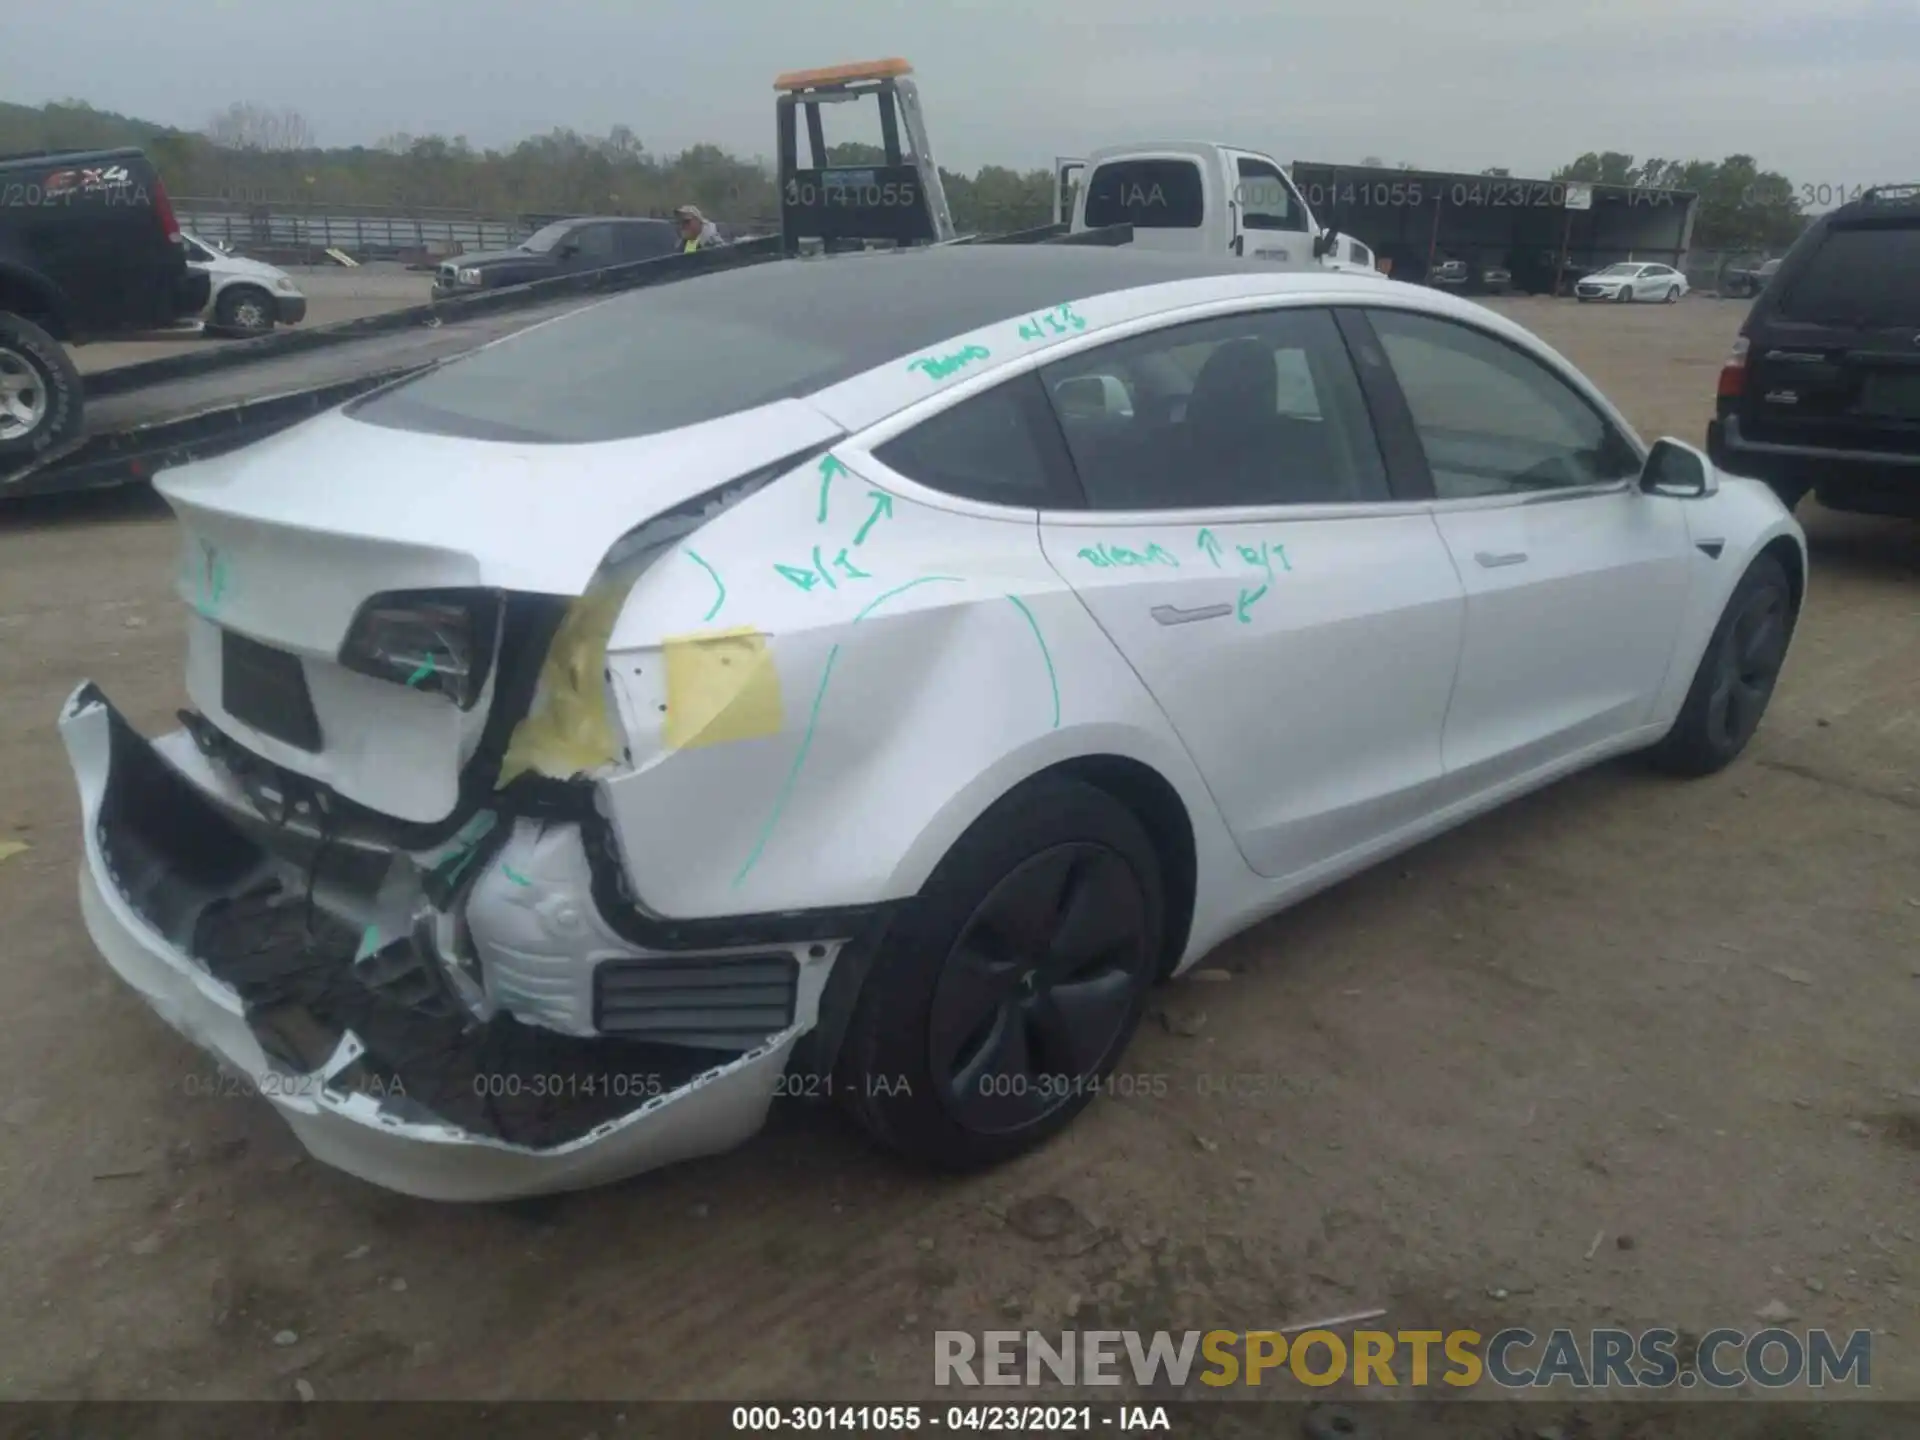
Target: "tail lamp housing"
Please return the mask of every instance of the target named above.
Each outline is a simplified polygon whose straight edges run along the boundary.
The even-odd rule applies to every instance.
[[[463,711],[471,710],[485,691],[498,648],[504,605],[499,591],[467,589],[425,589],[379,593],[361,604],[337,658],[345,669],[447,698]]]
[[[1750,343],[1748,337],[1743,335],[1736,338],[1719,374],[1716,396],[1721,399],[1735,399],[1743,394],[1746,380],[1748,355]]]

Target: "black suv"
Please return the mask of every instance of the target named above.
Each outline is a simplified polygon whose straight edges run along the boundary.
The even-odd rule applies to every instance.
[[[1920,185],[1879,187],[1813,221],[1760,292],[1720,375],[1716,416],[1708,430],[1708,449],[1717,466],[1767,481],[1791,508],[1811,489],[1825,506],[1839,510],[1920,517]]]

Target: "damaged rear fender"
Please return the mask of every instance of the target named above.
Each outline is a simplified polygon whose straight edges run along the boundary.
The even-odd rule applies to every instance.
[[[884,904],[914,894],[960,832],[1012,786],[1050,766],[1092,753],[1131,756],[1169,778],[1193,806],[1205,793],[1157,706],[1041,552],[1033,520],[964,514],[923,504],[867,479],[829,453],[807,471],[788,475],[712,521],[649,568],[631,590],[610,638],[606,675],[630,758],[596,780],[597,801],[636,893],[656,913],[691,918]]]

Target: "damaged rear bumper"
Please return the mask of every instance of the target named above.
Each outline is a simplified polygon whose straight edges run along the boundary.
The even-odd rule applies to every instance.
[[[225,817],[183,765],[192,745],[183,732],[156,744],[139,735],[90,682],[70,696],[59,720],[82,800],[84,848],[79,880],[82,913],[93,941],[115,971],[172,1027],[251,1083],[317,1158],[382,1187],[434,1200],[489,1201],[589,1187],[739,1144],[760,1129],[797,1039],[811,1027],[827,969],[839,947],[813,946],[784,1027],[728,1050],[561,1034],[499,1015],[480,1025],[469,1014],[428,1021],[371,994],[348,974],[367,947],[322,910],[289,901],[284,858],[270,855]],[[555,1109],[567,1110],[576,1132],[556,1139]],[[176,740],[188,748],[172,759],[164,748]]]

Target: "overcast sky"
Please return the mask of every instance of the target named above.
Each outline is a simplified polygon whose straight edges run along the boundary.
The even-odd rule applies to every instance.
[[[971,171],[985,162],[1030,167],[1101,144],[1151,138],[1218,138],[1292,160],[1356,161],[1365,155],[1469,172],[1496,165],[1535,177],[1589,149],[1620,149],[1641,158],[1717,158],[1743,150],[1804,186],[1918,179],[1920,8],[1908,0],[1088,0],[688,0],[164,0],[0,0],[0,98],[31,104],[64,97],[191,129],[235,99],[298,108],[324,144],[370,143],[391,132],[459,134],[492,147],[559,125],[596,133],[625,122],[657,153],[711,140],[744,155],[772,153],[772,77],[779,71],[893,54],[912,60],[923,88],[935,153],[946,167]]]

